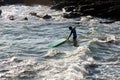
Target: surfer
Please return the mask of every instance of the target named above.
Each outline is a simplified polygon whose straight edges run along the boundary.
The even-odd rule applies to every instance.
[[[73,44],[76,48],[77,44],[77,35],[75,27],[73,29],[70,25],[69,30],[71,30],[71,31],[67,39],[68,39],[68,41],[71,36],[73,33]]]

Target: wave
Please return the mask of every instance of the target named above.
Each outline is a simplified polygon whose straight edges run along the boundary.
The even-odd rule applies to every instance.
[[[0,77],[3,78],[10,78],[14,79],[19,78],[17,79],[27,78],[46,79],[50,79],[54,80],[59,79],[57,80],[63,79],[67,79],[72,80],[70,79],[75,79],[79,80],[84,78],[84,76],[88,73],[87,68],[90,65],[94,64],[95,62],[91,56],[86,54],[90,51],[89,50],[88,48],[84,46],[81,46],[76,49],[77,50],[69,51],[62,51],[64,52],[54,49],[48,51],[48,52],[38,64],[37,60],[34,58],[30,58],[22,59],[18,57],[13,57],[6,60],[2,61],[1,66],[0,66],[2,70],[1,69]],[[1,67],[6,66],[3,68]]]

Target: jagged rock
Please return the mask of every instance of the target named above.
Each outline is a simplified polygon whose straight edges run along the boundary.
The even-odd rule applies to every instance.
[[[72,10],[73,13],[72,14],[67,15],[69,14],[65,14],[66,18],[68,16],[70,19],[69,15],[72,15],[72,16],[71,17],[72,19],[73,17],[72,17],[73,15],[73,14],[74,13],[74,16],[75,18],[75,14],[77,18],[78,14],[77,16],[76,13],[82,14],[81,13],[84,15],[89,15],[105,18],[109,18],[113,19],[120,20],[120,14],[119,16],[120,10],[120,0],[47,0],[44,2],[49,2],[50,4],[50,1],[53,2],[53,6],[50,8],[53,9],[62,10],[63,7],[67,12],[71,12]],[[0,5],[11,4],[20,3],[24,3],[24,4],[28,2],[28,3],[31,1],[25,0],[0,0]],[[39,0],[35,1],[33,1],[33,5],[35,2],[43,3],[43,1]]]
[[[81,14],[79,13],[73,12],[69,12],[71,13],[64,13],[63,16],[65,18],[75,18],[80,17]]]
[[[73,7],[76,3],[73,1],[69,1],[65,0],[67,1],[61,1],[57,3],[53,3],[55,4],[51,6],[51,9],[63,10],[61,9],[64,8],[66,6],[72,6],[73,4]]]
[[[15,17],[13,15],[9,15],[8,18],[10,20],[15,20]]]
[[[24,0],[0,0],[0,5],[13,4],[20,3],[24,3]]]
[[[66,12],[75,11],[76,9],[76,7],[74,6],[65,6],[64,8]]]
[[[27,19],[29,18],[25,17],[21,20],[29,20]]]
[[[30,12],[29,14],[33,16],[35,16],[39,18],[48,19],[52,18],[53,17],[47,14],[43,15],[39,15],[35,12]]]
[[[31,12],[28,14],[35,16],[38,14],[35,12]]]
[[[48,19],[53,18],[49,15],[47,14],[42,17],[44,19]]]
[[[89,15],[105,18],[109,18],[117,20],[120,20],[120,14],[119,16],[120,10],[120,1],[118,0],[73,0],[75,1],[67,0],[53,0],[55,5],[54,8],[55,9],[59,9],[60,11],[63,7],[66,11],[71,12],[71,11],[74,12],[82,14],[81,13],[84,15]],[[65,17],[69,17],[70,18],[68,14],[66,15],[65,13]]]

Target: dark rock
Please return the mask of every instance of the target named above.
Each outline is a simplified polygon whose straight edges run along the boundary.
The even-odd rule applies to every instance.
[[[28,14],[35,16],[38,14],[35,12],[31,12]]]
[[[0,6],[4,4],[4,0],[0,0]]]
[[[0,0],[0,5],[12,4],[23,3],[24,3],[24,0]]]
[[[47,14],[43,16],[43,19],[48,19],[53,18],[49,15]]]
[[[105,18],[109,18],[117,20],[120,20],[120,14],[119,16],[120,10],[120,0],[45,0],[47,1],[43,0],[44,1],[40,0],[36,0],[32,2],[32,0],[28,1],[30,0],[0,0],[0,5],[11,4],[22,3],[26,4],[27,3],[35,4],[34,3],[38,4],[36,3],[42,4],[47,3],[47,4],[52,2],[53,4],[51,8],[51,9],[62,10],[63,7],[67,12],[71,12],[72,11],[73,13],[68,15],[72,15],[72,17],[74,13],[76,15],[76,13],[79,14],[77,13],[81,14],[82,13],[84,15],[89,15],[99,17]],[[64,15],[67,17],[67,14]]]
[[[38,4],[50,6],[52,1],[53,0],[23,0],[25,5],[29,5],[30,6],[31,5]]]
[[[44,18],[43,17],[42,15],[39,15],[35,12],[30,12],[29,14],[36,17],[40,18]]]
[[[29,14],[36,17],[45,19],[49,19],[53,17],[47,14],[43,15],[39,15],[35,12],[30,12]]]
[[[26,17],[24,18],[22,19],[24,20],[28,20],[28,18]]]
[[[15,20],[14,16],[13,15],[9,15],[8,18],[10,20]]]
[[[120,1],[118,0],[73,0],[75,1],[67,0],[53,0],[54,2],[54,9],[61,10],[63,8],[68,12],[72,12],[70,11],[74,12],[82,14],[81,13],[84,15],[90,15],[103,18],[107,18],[111,19],[120,20],[120,14],[119,16],[120,10]],[[70,16],[65,14],[65,17],[69,17]]]
[[[76,9],[76,7],[74,6],[65,6],[64,8],[66,12],[75,11]]]
[[[65,18],[75,18],[80,17],[81,14],[79,13],[73,12],[69,12],[71,13],[64,13],[63,16]]]
[[[51,9],[63,10],[61,9],[64,8],[66,6],[71,6],[77,4],[75,2],[71,1],[62,1],[58,3],[53,3],[55,4],[51,6]]]
[[[115,43],[115,40],[111,40],[106,43]]]

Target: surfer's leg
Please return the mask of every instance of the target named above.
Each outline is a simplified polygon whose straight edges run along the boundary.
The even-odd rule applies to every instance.
[[[76,48],[77,46],[77,40],[75,36],[73,39],[73,44]]]

